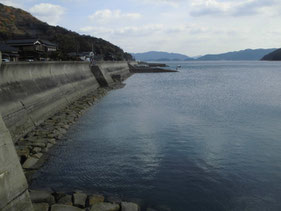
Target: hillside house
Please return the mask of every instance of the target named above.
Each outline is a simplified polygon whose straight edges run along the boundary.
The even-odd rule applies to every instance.
[[[19,56],[18,51],[18,49],[10,46],[4,43],[0,43],[0,51],[2,54],[2,60],[7,62],[10,61],[18,61]]]
[[[36,60],[44,60],[48,59],[48,55],[52,52],[55,52],[57,49],[57,45],[47,40],[37,39],[23,39],[21,40],[9,40],[6,42],[8,45],[18,49],[21,61],[22,60],[31,60],[29,59]]]

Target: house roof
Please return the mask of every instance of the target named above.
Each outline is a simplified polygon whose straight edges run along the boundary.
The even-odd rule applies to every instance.
[[[1,52],[12,53],[18,53],[18,49],[10,46],[4,43],[0,43],[0,50]]]
[[[39,39],[22,39],[20,40],[8,40],[6,43],[13,46],[31,45],[35,45],[33,44],[38,41],[43,44],[47,46],[51,46],[54,47],[58,46],[56,44],[51,42],[47,40]]]
[[[56,47],[57,45],[56,44],[51,42],[47,40],[44,40],[40,39],[41,42],[46,45]]]

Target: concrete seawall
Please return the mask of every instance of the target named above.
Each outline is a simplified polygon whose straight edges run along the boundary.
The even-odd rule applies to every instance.
[[[126,79],[130,74],[128,63],[120,62],[101,62],[97,63],[97,66],[101,68],[104,73],[107,73],[112,79],[121,77],[119,78],[122,80]],[[108,77],[107,78],[108,80]]]
[[[14,141],[21,137],[53,114],[78,98],[88,93],[96,90],[100,85],[94,74],[99,69],[102,78],[106,81],[108,86],[114,82],[111,76],[118,75],[123,78],[129,75],[129,68],[127,62],[119,62],[99,63],[95,66],[94,70],[89,68],[89,63],[85,62],[35,62],[29,63],[24,62],[20,63],[12,63],[2,64],[0,71],[0,111],[2,114],[3,120],[9,130]]]
[[[19,210],[24,211],[31,211],[33,210],[31,202],[29,197],[28,188],[27,182],[17,155],[10,134],[3,121],[0,114],[0,210],[5,211],[15,211]]]
[[[107,86],[114,83],[115,78],[122,80],[130,75],[129,67],[127,62],[118,62],[98,63],[91,68],[87,62],[35,62],[29,63],[25,62],[1,64],[0,61],[0,210],[9,211],[18,210],[29,211],[33,210],[27,189],[28,187],[18,156],[15,150],[14,143],[45,120],[79,98],[97,90],[101,86]],[[105,80],[106,84],[100,82]]]

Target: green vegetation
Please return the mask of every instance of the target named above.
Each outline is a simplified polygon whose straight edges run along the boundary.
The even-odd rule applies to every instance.
[[[55,43],[58,45],[59,51],[52,55],[55,59],[67,60],[71,59],[68,55],[68,53],[73,52],[87,52],[92,51],[92,47],[95,54],[99,57],[105,60],[131,60],[132,58],[131,54],[126,53],[120,48],[114,45],[107,41],[93,37],[79,34],[63,28],[58,26],[51,26],[39,20],[34,17],[29,13],[25,11],[11,7],[6,6],[0,3],[0,41],[3,41],[11,39],[17,39],[36,38],[45,39]]]

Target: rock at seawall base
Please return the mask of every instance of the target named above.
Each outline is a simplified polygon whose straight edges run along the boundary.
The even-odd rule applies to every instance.
[[[39,159],[43,156],[43,153],[36,153],[38,154],[34,154],[33,157]]]
[[[80,209],[80,208],[68,205],[55,204],[55,206],[54,204],[51,208],[51,211],[84,211],[84,209]]]
[[[22,166],[24,169],[31,169],[34,165],[35,167],[35,164],[40,160],[37,158],[33,157],[29,157],[24,163]]]
[[[138,205],[134,203],[128,202],[121,202],[121,210],[124,211],[138,211],[140,210]]]
[[[116,204],[103,202],[101,203],[97,203],[93,205],[90,211],[119,211],[120,209],[120,205],[118,204]]]
[[[72,196],[71,195],[67,195],[62,197],[58,200],[58,204],[71,205],[73,205],[72,200]]]
[[[35,203],[48,203],[50,205],[55,204],[55,200],[53,195],[50,192],[46,191],[39,191],[31,190],[30,193],[30,197],[32,202]]]
[[[87,195],[83,193],[81,193],[77,192],[79,193],[74,193],[73,196],[73,202],[75,206],[79,207],[84,208],[86,203]]]
[[[93,195],[89,197],[89,205],[91,206],[97,203],[105,202],[104,201],[104,196],[100,195]]]
[[[48,211],[49,209],[49,204],[47,203],[34,203],[33,205],[34,211]]]

